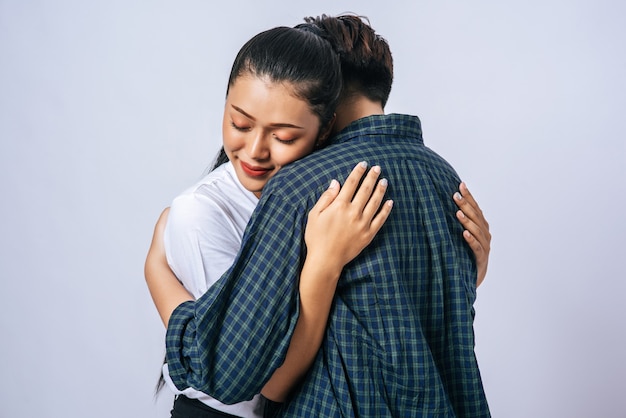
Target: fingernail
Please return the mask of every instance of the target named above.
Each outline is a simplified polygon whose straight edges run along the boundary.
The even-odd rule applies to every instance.
[[[367,164],[368,166],[367,162],[363,161],[358,164],[363,168],[367,168]]]
[[[459,210],[457,213],[459,217],[464,219],[465,218],[465,214],[461,211]]]
[[[372,170],[376,173],[380,173],[381,171],[381,170],[380,166],[376,166],[372,167]]]
[[[394,201],[393,200],[389,200],[388,199],[387,204],[389,207],[393,207],[394,203]]]
[[[334,180],[331,180],[329,187],[329,189],[333,189],[337,187],[338,187],[338,183],[337,180],[333,179]]]
[[[459,192],[455,192],[454,196],[455,200],[459,200],[458,201],[462,200],[462,197],[460,193]]]
[[[384,178],[380,180],[379,184],[384,187],[387,187],[388,183],[388,180]]]

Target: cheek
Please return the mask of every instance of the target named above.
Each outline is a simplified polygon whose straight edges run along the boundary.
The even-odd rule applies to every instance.
[[[273,151],[274,160],[280,165],[283,166],[304,157],[312,152],[314,148],[314,141],[304,143],[290,146],[281,145],[280,149]]]
[[[241,148],[244,142],[241,135],[235,132],[227,126],[224,126],[223,135],[223,145],[226,152],[230,152],[235,151]]]
[[[222,121],[222,141],[224,148],[227,153],[230,151],[235,151],[241,148],[242,137],[241,133],[235,130],[232,126],[230,117],[225,113],[224,113]]]

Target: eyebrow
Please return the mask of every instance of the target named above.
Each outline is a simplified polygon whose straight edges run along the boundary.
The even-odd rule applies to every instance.
[[[297,125],[286,123],[273,123],[269,126],[276,127],[293,128],[300,129],[304,129],[306,128]],[[236,111],[242,114],[248,118],[256,122],[256,118],[246,112],[242,109],[235,105],[230,104],[232,105],[230,106]]]

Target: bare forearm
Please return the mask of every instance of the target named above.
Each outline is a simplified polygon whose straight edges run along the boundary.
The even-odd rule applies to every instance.
[[[168,213],[168,208],[161,215],[155,229],[150,248],[147,255],[144,270],[145,278],[154,303],[161,318],[166,328],[169,320],[172,313],[177,306],[186,301],[194,299],[176,277],[167,263],[163,241],[163,230],[165,226],[165,220]]]
[[[275,371],[271,378],[263,388],[262,393],[267,398],[277,402],[283,402],[293,387],[305,374],[311,365],[322,343],[333,298],[341,270],[330,266],[323,261],[317,261],[307,258],[303,267],[300,278],[300,312],[283,365]]]
[[[161,266],[157,266],[151,265],[147,260],[145,268],[145,275],[147,284],[154,303],[165,327],[167,327],[168,322],[171,315],[175,308],[182,303],[189,300],[193,300],[193,298],[171,272],[171,270],[165,269]]]

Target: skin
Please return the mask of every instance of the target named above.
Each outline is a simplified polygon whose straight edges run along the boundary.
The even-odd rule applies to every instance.
[[[457,218],[464,227],[463,237],[475,254],[477,267],[477,288],[484,281],[487,271],[490,248],[491,236],[488,223],[485,218],[482,211],[463,181],[459,186],[459,191],[454,194],[453,198],[459,209],[456,214]],[[337,108],[337,116],[332,130],[332,134],[339,132],[355,120],[373,115],[384,115],[384,109],[381,102],[372,100],[362,95],[354,93],[343,97]]]
[[[392,201],[381,204],[387,185],[385,180],[378,181],[380,166],[367,170],[367,164],[358,164],[342,187],[334,180],[309,214],[305,237],[307,255],[300,277],[300,315],[283,365],[277,369],[262,391],[263,395],[274,401],[284,401],[290,390],[308,370],[322,341],[333,296],[343,267],[368,245],[388,217],[392,207]],[[306,102],[296,97],[289,83],[273,83],[268,80],[243,74],[230,87],[223,118],[223,140],[226,153],[233,163],[238,178],[244,187],[259,196],[267,181],[285,165],[311,153],[319,143],[327,138],[331,126],[320,131],[319,118],[312,112]],[[166,328],[173,310],[182,303],[193,299],[173,274],[167,265],[163,243],[163,235],[168,211],[166,208],[157,223],[145,266],[145,277],[154,302]],[[482,282],[486,273],[491,238],[488,225],[480,209],[465,185],[461,183],[459,197],[454,199],[460,209],[456,216],[465,228],[464,237],[476,254],[479,274],[477,284]],[[354,100],[350,108],[344,107],[344,117],[337,119],[336,130],[341,129],[360,114],[375,112],[382,114],[382,106],[373,102]]]
[[[283,401],[293,386],[309,368],[322,341],[332,300],[343,266],[359,254],[371,241],[388,217],[392,207],[392,202],[382,203],[387,184],[385,180],[378,182],[381,167],[373,167],[368,171],[366,162],[357,165],[342,187],[334,180],[309,214],[305,238],[308,251],[300,276],[300,313],[284,363],[274,374],[262,391],[266,397],[275,401]],[[310,153],[320,141],[326,138],[331,129],[326,129],[319,135],[320,119],[311,111],[307,102],[296,97],[289,83],[274,83],[262,78],[245,75],[238,78],[230,88],[225,107],[223,123],[223,138],[224,148],[242,185],[259,196],[267,181],[285,165]],[[167,209],[159,218],[145,266],[146,281],[165,327],[173,311],[180,303],[193,299],[173,274],[166,263],[163,236],[167,215]]]
[[[459,187],[459,192],[454,193],[454,200],[460,210],[456,212],[457,218],[465,228],[463,236],[466,241],[475,254],[477,267],[477,288],[483,282],[487,272],[489,255],[490,251],[491,234],[489,230],[489,225],[476,201],[468,189],[466,184],[462,182]]]
[[[360,163],[354,168],[342,188],[337,181],[333,181],[309,213],[305,235],[305,241],[308,251],[300,276],[299,290],[300,294],[300,314],[283,365],[277,369],[262,391],[263,395],[272,400],[281,402],[285,400],[291,388],[301,379],[312,363],[322,341],[334,293],[343,267],[360,253],[371,241],[389,216],[394,202],[389,200],[382,204],[387,185],[386,180],[377,181],[380,174],[380,167],[374,166],[368,172],[366,163]],[[156,226],[146,265],[146,279],[154,301],[166,327],[174,307],[187,300],[193,300],[171,271],[166,261],[163,237],[168,210],[167,208],[162,214]]]
[[[308,103],[294,95],[292,87],[287,83],[273,83],[266,79],[248,75],[241,75],[230,88],[225,107],[222,130],[224,148],[229,159],[233,163],[237,175],[243,186],[259,197],[266,182],[285,165],[303,157],[313,151],[316,145],[327,138],[329,129],[319,135],[319,117],[312,112]]]

